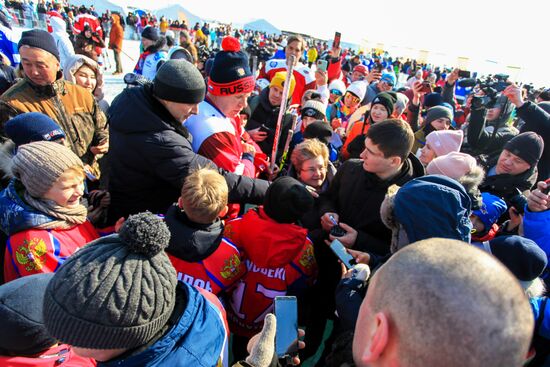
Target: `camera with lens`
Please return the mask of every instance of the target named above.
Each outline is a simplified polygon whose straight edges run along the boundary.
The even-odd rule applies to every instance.
[[[483,92],[483,96],[474,95],[472,102],[472,108],[476,109],[483,108],[491,108],[495,104],[500,93],[511,83],[507,81],[509,76],[505,74],[496,74],[494,75],[489,75],[482,79],[475,79],[471,78],[460,80],[458,83],[459,86],[464,88],[476,86],[477,91]]]

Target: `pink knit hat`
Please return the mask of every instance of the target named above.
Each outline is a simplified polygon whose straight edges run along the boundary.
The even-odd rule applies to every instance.
[[[437,157],[429,163],[426,169],[428,174],[440,174],[451,178],[457,180],[470,172],[477,164],[476,159],[467,154],[459,152],[452,152],[445,155]]]
[[[429,144],[431,149],[435,152],[436,156],[439,157],[447,154],[451,152],[459,152],[463,139],[463,132],[460,130],[441,130],[431,132],[426,138],[426,144]]]

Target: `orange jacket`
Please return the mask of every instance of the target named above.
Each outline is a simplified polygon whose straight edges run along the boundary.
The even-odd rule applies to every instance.
[[[124,32],[123,28],[120,23],[120,17],[116,14],[111,14],[113,20],[112,27],[109,36],[109,48],[119,51],[122,49],[122,44],[123,40]]]

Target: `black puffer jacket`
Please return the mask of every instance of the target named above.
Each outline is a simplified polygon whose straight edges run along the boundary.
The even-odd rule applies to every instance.
[[[515,127],[504,124],[505,117],[501,117],[495,125],[493,124],[494,129],[492,133],[488,133],[485,128],[487,123],[485,117],[486,109],[482,109],[472,109],[471,111],[467,134],[467,147],[463,147],[463,151],[473,156],[488,155],[491,160],[499,156],[505,144],[520,132]]]
[[[518,194],[517,190],[527,196],[529,190],[533,187],[536,182],[537,174],[537,170],[536,166],[519,175],[499,174],[491,176],[487,176],[479,187],[480,192],[488,192],[505,200],[508,206],[511,206],[510,199],[511,199]],[[486,172],[496,165],[498,160],[498,156],[490,160],[483,161],[483,156],[478,158],[478,162],[483,166]]]
[[[389,180],[380,180],[377,175],[364,171],[362,159],[350,159],[340,166],[333,180],[327,193],[321,194],[320,216],[328,212],[333,212],[339,214],[339,221],[352,227],[359,232],[353,249],[371,252],[382,256],[390,252],[391,232],[383,223],[380,216],[380,207],[389,186],[395,184],[401,186],[414,178],[424,176],[424,169],[422,165],[414,155],[409,154],[409,158],[405,161],[401,171],[397,176]]]
[[[184,179],[192,169],[209,166],[215,167],[214,163],[208,159],[193,152],[190,141],[191,137],[186,128],[176,120],[152,94],[152,83],[141,87],[126,89],[115,98],[109,110],[110,147],[109,158],[111,173],[109,188],[111,195],[111,204],[109,212],[109,222],[112,223],[121,217],[147,210],[157,213],[165,213],[171,204],[177,200]],[[225,176],[229,189],[229,202],[240,202],[261,203],[268,186],[268,182],[236,175],[220,169],[220,173]]]
[[[280,108],[272,106],[269,100],[269,88],[265,88],[259,95],[251,98],[249,104],[251,111],[251,115],[246,126],[246,130],[252,130],[258,128],[263,124],[270,129],[267,138],[261,142],[256,142],[262,151],[269,156],[271,155],[274,141],[276,126]],[[292,125],[292,119],[290,114],[286,114],[283,119],[278,146],[278,158],[282,155],[287,137],[288,137],[288,131]]]
[[[165,221],[170,231],[171,235],[169,245],[166,251],[174,256],[187,262],[198,262],[205,259],[214,253],[219,246],[223,237],[224,226],[222,221],[218,219],[213,224],[200,224],[192,222],[176,205],[172,205],[166,214]]]

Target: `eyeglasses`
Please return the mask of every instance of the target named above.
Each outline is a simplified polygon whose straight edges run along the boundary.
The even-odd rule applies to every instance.
[[[301,169],[301,171],[304,171],[308,173],[313,174],[318,173],[316,172],[322,173],[326,172],[327,168],[323,166],[321,167],[312,167],[305,169]]]
[[[331,92],[330,93],[338,96],[342,96],[344,94],[339,90],[333,89],[329,91]]]

